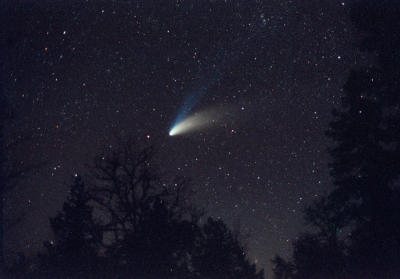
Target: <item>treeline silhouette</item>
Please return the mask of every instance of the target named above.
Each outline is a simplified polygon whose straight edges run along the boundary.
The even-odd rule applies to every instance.
[[[351,17],[355,26],[365,37],[360,43],[360,49],[374,58],[376,62],[351,72],[345,85],[342,108],[333,112],[334,119],[327,130],[327,135],[335,143],[330,149],[332,161],[330,167],[335,189],[330,194],[321,198],[305,210],[305,221],[312,227],[312,231],[301,235],[294,241],[292,257],[287,261],[277,255],[272,261],[274,265],[274,275],[276,279],[291,278],[295,279],[306,278],[400,278],[400,191],[399,187],[400,159],[400,31],[400,2],[387,0],[377,1],[368,0],[355,3],[351,9]]]
[[[177,179],[170,184],[161,181],[156,175],[151,163],[152,148],[145,148],[138,152],[132,142],[128,142],[119,147],[97,157],[87,180],[76,173],[73,179],[68,197],[61,210],[50,222],[55,240],[45,242],[45,251],[40,253],[37,258],[29,261],[23,257],[10,270],[11,278],[172,278],[236,278],[263,279],[263,271],[257,271],[255,265],[250,263],[237,235],[230,230],[222,221],[211,218],[202,221],[203,213],[191,205],[188,198],[189,194],[187,183],[182,179]]]

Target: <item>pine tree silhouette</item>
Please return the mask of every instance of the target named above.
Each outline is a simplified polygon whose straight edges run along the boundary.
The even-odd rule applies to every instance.
[[[352,10],[352,19],[356,26],[368,34],[362,43],[362,49],[376,53],[379,62],[374,67],[352,72],[344,88],[346,93],[341,111],[337,112],[327,134],[336,142],[336,146],[330,150],[333,159],[332,174],[336,188],[329,197],[331,203],[345,215],[353,227],[348,250],[350,265],[356,275],[365,278],[383,277],[398,273],[400,262],[400,239],[399,182],[400,166],[398,158],[400,154],[400,128],[399,124],[400,116],[399,55],[400,38],[397,31],[400,26],[400,6],[392,1],[365,1],[356,4]]]
[[[54,278],[58,276],[65,276],[69,278],[94,278],[96,266],[98,246],[102,239],[102,234],[99,226],[93,219],[92,213],[93,209],[89,204],[90,200],[90,196],[81,177],[76,175],[72,184],[69,195],[61,210],[54,218],[50,218],[50,222],[54,236],[54,240],[44,243],[47,250],[47,254],[41,256],[41,270],[45,272],[42,276],[50,278]]]
[[[294,266],[293,278],[396,278],[400,272],[400,205],[399,184],[400,165],[398,160],[400,153],[400,103],[400,79],[399,54],[400,38],[398,30],[400,26],[400,5],[394,1],[357,1],[352,8],[352,19],[356,27],[367,34],[361,45],[361,49],[372,53],[378,58],[375,65],[352,71],[345,85],[342,107],[333,113],[334,117],[326,134],[335,142],[329,150],[332,158],[331,171],[335,188],[329,195],[305,210],[306,221],[314,228],[314,232],[303,236],[294,242],[294,252],[289,264]],[[275,268],[277,272],[288,263],[277,261]]]

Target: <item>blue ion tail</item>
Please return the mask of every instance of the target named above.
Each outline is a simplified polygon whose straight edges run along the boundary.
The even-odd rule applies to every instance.
[[[207,86],[202,86],[202,87],[196,90],[189,95],[186,99],[175,120],[169,131],[169,135],[173,135],[173,129],[181,122],[186,118],[195,105],[196,105],[207,90]]]
[[[176,118],[169,132],[170,136],[174,128],[186,118],[191,111],[199,102],[208,90],[209,88],[213,86],[221,75],[221,72],[219,68],[213,69],[210,73],[206,74],[195,82],[190,93],[186,98],[181,109],[180,109]]]

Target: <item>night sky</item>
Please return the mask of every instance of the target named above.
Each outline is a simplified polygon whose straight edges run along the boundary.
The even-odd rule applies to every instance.
[[[348,2],[332,0],[198,1],[191,0],[137,1],[28,1],[1,1],[1,18],[5,34],[2,38],[3,81],[14,119],[6,124],[6,134],[11,141],[19,136],[28,136],[10,156],[25,165],[40,161],[47,162],[45,166],[25,175],[24,179],[7,197],[7,213],[10,217],[23,216],[22,221],[8,230],[6,236],[9,255],[21,251],[35,254],[45,240],[51,238],[48,219],[59,210],[67,194],[72,175],[77,172],[84,174],[94,155],[117,144],[117,136],[135,138],[139,146],[153,145],[157,152],[154,161],[166,179],[179,175],[188,178],[196,192],[192,199],[210,215],[221,218],[233,227],[241,226],[250,259],[261,267],[270,268],[269,261],[276,252],[284,256],[289,254],[292,239],[304,229],[301,209],[318,196],[330,190],[328,143],[324,133],[331,118],[330,111],[340,103],[341,88],[350,69],[362,59],[355,50],[355,35],[349,19]],[[198,112],[208,113],[217,120],[214,124],[181,136],[169,136],[169,129],[189,101],[189,115]]]

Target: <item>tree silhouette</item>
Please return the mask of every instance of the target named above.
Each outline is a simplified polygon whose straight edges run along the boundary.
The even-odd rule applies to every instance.
[[[216,220],[209,218],[202,228],[202,236],[198,245],[193,264],[194,266],[203,277],[208,278],[235,278],[258,279],[263,278],[263,271],[257,272],[254,264],[250,264],[246,256],[245,252],[238,239],[238,236],[232,233],[221,220]]]
[[[112,236],[114,241],[122,239],[127,232],[135,231],[139,224],[146,216],[152,208],[155,202],[161,198],[166,198],[169,194],[167,187],[160,185],[158,179],[151,169],[150,160],[152,153],[152,148],[146,148],[137,153],[134,149],[134,145],[130,143],[124,145],[118,150],[113,150],[96,158],[92,172],[94,179],[91,189],[91,195],[102,218],[105,232]]]
[[[275,278],[293,278],[297,279],[314,278],[345,278],[347,264],[346,261],[346,247],[344,239],[340,237],[340,232],[346,220],[344,214],[339,214],[334,206],[324,197],[305,209],[305,220],[313,229],[313,233],[302,233],[293,243],[293,253],[291,258],[288,262],[276,255],[272,261],[273,265],[273,270]]]
[[[394,260],[399,258],[400,254],[394,253],[400,249],[399,235],[400,231],[395,229],[400,227],[400,217],[398,209],[398,176],[400,172],[400,167],[398,161],[399,148],[398,127],[393,126],[393,119],[398,119],[400,115],[398,109],[394,109],[387,99],[391,99],[385,85],[390,82],[378,69],[369,69],[363,72],[353,72],[345,86],[346,94],[344,111],[336,114],[336,119],[331,125],[328,135],[339,144],[330,150],[333,159],[332,174],[336,187],[329,197],[330,201],[336,208],[336,216],[340,214],[348,219],[347,225],[353,226],[349,251],[354,268],[362,272],[367,264],[372,275],[382,274],[383,270],[390,270],[400,263]],[[391,254],[391,259],[387,258]]]
[[[201,223],[202,212],[189,204],[186,181],[177,178],[170,184],[164,183],[156,176],[151,163],[152,149],[146,148],[137,152],[134,145],[129,142],[96,158],[90,183],[84,184],[80,176],[76,176],[69,195],[62,209],[55,218],[49,219],[55,236],[54,241],[45,243],[46,253],[39,256],[39,264],[32,274],[36,278],[184,278],[200,279],[207,278],[236,278],[263,279],[263,271],[257,272],[255,264],[250,264],[237,236],[220,220],[216,221],[210,218],[205,224]]]
[[[277,255],[270,261],[273,265],[273,270],[272,268],[274,279],[290,279],[295,278],[295,274],[294,274],[296,269],[293,263],[287,261],[281,257]]]
[[[400,154],[400,92],[400,57],[399,53],[400,37],[398,32],[400,25],[400,5],[394,1],[367,1],[357,1],[352,8],[352,19],[356,27],[366,35],[361,44],[361,49],[369,52],[377,58],[375,65],[352,71],[345,85],[341,108],[333,112],[334,119],[330,124],[327,134],[335,143],[329,150],[332,158],[331,173],[335,187],[329,195],[305,210],[306,221],[313,227],[314,232],[303,236],[294,242],[294,252],[290,262],[294,267],[293,278],[395,278],[400,273],[400,213],[399,184],[400,164],[398,159]],[[276,262],[275,268],[278,272],[280,267],[285,267],[285,263]]]
[[[94,170],[96,185],[92,192],[94,201],[98,204],[103,215],[107,216],[103,225],[105,232],[109,233],[111,244],[107,255],[117,261],[117,266],[127,274],[131,273],[143,273],[149,276],[172,278],[187,278],[199,276],[205,276],[211,278],[227,278],[228,274],[234,278],[262,278],[261,273],[257,274],[254,266],[247,262],[243,249],[238,241],[222,222],[209,220],[204,226],[200,225],[195,211],[188,205],[184,181],[178,180],[169,185],[160,182],[151,167],[152,149],[146,148],[137,153],[134,151],[132,143],[127,143],[121,150],[116,149],[108,154],[97,158]]]
[[[170,212],[165,202],[159,199],[146,217],[142,219],[137,226],[135,231],[127,232],[123,238],[112,245],[108,251],[107,256],[115,260],[115,265],[126,274],[138,274],[152,278],[190,278],[191,274],[189,267],[190,255],[194,247],[195,238],[199,229],[197,225],[191,222],[177,218]]]
[[[331,202],[347,216],[352,228],[348,250],[350,263],[354,273],[366,278],[398,273],[400,262],[400,238],[399,183],[400,165],[398,160],[400,153],[400,128],[398,124],[400,119],[399,76],[400,72],[398,47],[400,46],[400,38],[397,31],[400,24],[400,7],[392,1],[383,1],[379,3],[372,1],[365,1],[356,4],[352,10],[352,19],[357,27],[368,34],[362,44],[363,49],[375,53],[379,59],[377,65],[351,74],[344,88],[346,93],[343,103],[343,109],[335,114],[335,119],[331,124],[328,134],[337,144],[330,150],[333,159],[332,174],[336,188],[329,197]]]
[[[96,260],[97,260],[99,244],[102,240],[102,233],[99,226],[93,219],[92,213],[93,209],[89,204],[90,197],[82,179],[79,175],[76,175],[70,190],[69,196],[63,206],[62,211],[58,213],[56,217],[50,218],[50,222],[54,235],[54,240],[46,242],[47,253],[41,256],[40,267],[41,275],[46,278],[54,278],[62,275],[71,278],[88,278],[89,274],[94,275]]]

